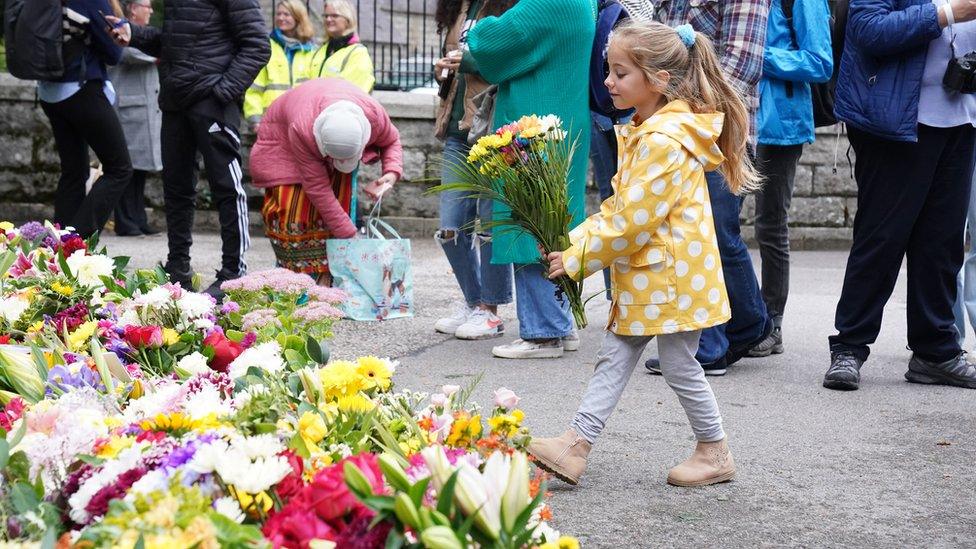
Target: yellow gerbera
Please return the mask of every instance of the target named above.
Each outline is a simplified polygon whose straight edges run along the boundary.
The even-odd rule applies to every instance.
[[[94,321],[88,321],[78,326],[79,327],[68,336],[68,346],[74,351],[80,351],[87,347],[88,342],[97,329],[97,323]]]
[[[357,371],[363,378],[365,382],[367,390],[376,387],[383,391],[389,390],[391,383],[391,379],[393,371],[388,361],[372,356],[360,357],[357,361]]]
[[[375,408],[376,404],[367,397],[361,393],[342,397],[338,399],[337,403],[339,410],[349,413],[365,413],[370,411]]]
[[[363,376],[359,374],[357,364],[347,361],[334,361],[318,370],[318,374],[326,400],[335,400],[341,397],[353,395],[364,388]]]
[[[66,297],[71,296],[74,290],[72,286],[63,283],[59,281],[55,281],[51,286],[51,289],[57,293]]]

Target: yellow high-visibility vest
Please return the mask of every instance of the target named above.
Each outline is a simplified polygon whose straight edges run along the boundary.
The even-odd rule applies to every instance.
[[[330,77],[338,77],[347,80],[367,93],[371,93],[375,82],[373,70],[373,64],[367,49],[363,44],[356,43],[347,46],[336,51],[326,58],[328,44],[323,44],[313,55],[311,60],[309,78]]]
[[[269,62],[259,73],[257,77],[245,94],[244,109],[245,118],[252,123],[257,122],[274,100],[288,90],[309,79],[310,64],[313,53],[311,48],[305,48],[295,51],[290,63],[283,47],[276,40],[271,39],[271,56]]]

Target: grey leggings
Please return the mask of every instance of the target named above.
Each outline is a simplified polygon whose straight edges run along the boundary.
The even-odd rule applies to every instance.
[[[695,357],[701,331],[692,331],[657,336],[662,374],[668,384],[676,394],[690,422],[697,440],[704,442],[713,442],[725,438],[721,416],[713,393],[705,377],[703,369]],[[579,408],[572,422],[572,426],[584,439],[593,444],[605,426],[631,376],[633,371],[651,336],[621,336],[607,331],[597,357],[595,368]]]

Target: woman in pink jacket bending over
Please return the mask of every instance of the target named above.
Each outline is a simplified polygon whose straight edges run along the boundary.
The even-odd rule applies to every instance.
[[[317,278],[321,285],[331,285],[331,279],[326,252],[326,240],[330,238],[352,238],[358,233],[354,221],[356,171],[360,162],[369,164],[382,159],[382,176],[365,186],[364,191],[376,201],[397,182],[402,174],[402,151],[398,132],[382,105],[355,86],[341,79],[325,78],[308,81],[282,95],[268,109],[263,117],[250,158],[250,170],[254,186],[265,189],[265,198],[262,210],[267,235],[271,241],[279,265],[294,271],[307,273]]]

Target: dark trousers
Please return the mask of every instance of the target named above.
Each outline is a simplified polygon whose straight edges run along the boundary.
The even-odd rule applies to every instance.
[[[774,325],[780,326],[785,309],[789,288],[790,247],[788,227],[788,213],[792,198],[797,164],[802,153],[802,144],[785,146],[759,145],[757,149],[757,166],[764,178],[763,188],[756,195],[755,237],[759,245],[761,261],[762,296]]]
[[[169,252],[167,262],[168,271],[188,272],[189,268],[193,221],[196,201],[196,152],[201,152],[208,179],[213,202],[218,210],[222,241],[222,266],[216,277],[223,280],[241,276],[246,273],[245,253],[249,245],[247,205],[242,180],[240,141],[236,128],[215,119],[192,113],[163,111],[161,138],[164,194]]]
[[[881,327],[883,309],[893,290],[903,258],[907,255],[907,312],[908,344],[915,354],[924,360],[943,361],[955,357],[960,351],[952,307],[956,297],[956,278],[963,261],[963,239],[976,147],[976,129],[968,125],[949,128],[936,128],[919,125],[917,143],[889,141],[849,127],[849,137],[856,154],[855,174],[858,187],[858,207],[854,224],[854,236],[841,295],[836,311],[835,324],[838,334],[829,338],[831,351],[848,351],[865,361]]]
[[[130,183],[120,198],[114,212],[115,232],[119,235],[136,235],[145,233],[149,230],[147,214],[145,208],[145,187],[147,172],[143,170],[133,170]]]
[[[84,84],[78,92],[63,101],[56,103],[41,102],[42,109],[50,122],[61,164],[61,171],[54,203],[54,221],[64,226],[73,226],[80,235],[86,238],[101,230],[111,215],[117,201],[129,183],[132,170],[124,134],[116,113],[103,92],[104,81],[92,80]],[[97,179],[86,196],[86,183],[90,175],[89,146],[102,164],[103,175]]]
[[[772,327],[761,293],[748,249],[741,236],[739,218],[744,197],[733,195],[720,171],[706,172],[706,179],[714,224],[731,311],[731,318],[727,323],[702,330],[699,347],[695,357],[703,364],[714,363],[730,354],[739,356],[747,349],[757,343],[771,331]]]

